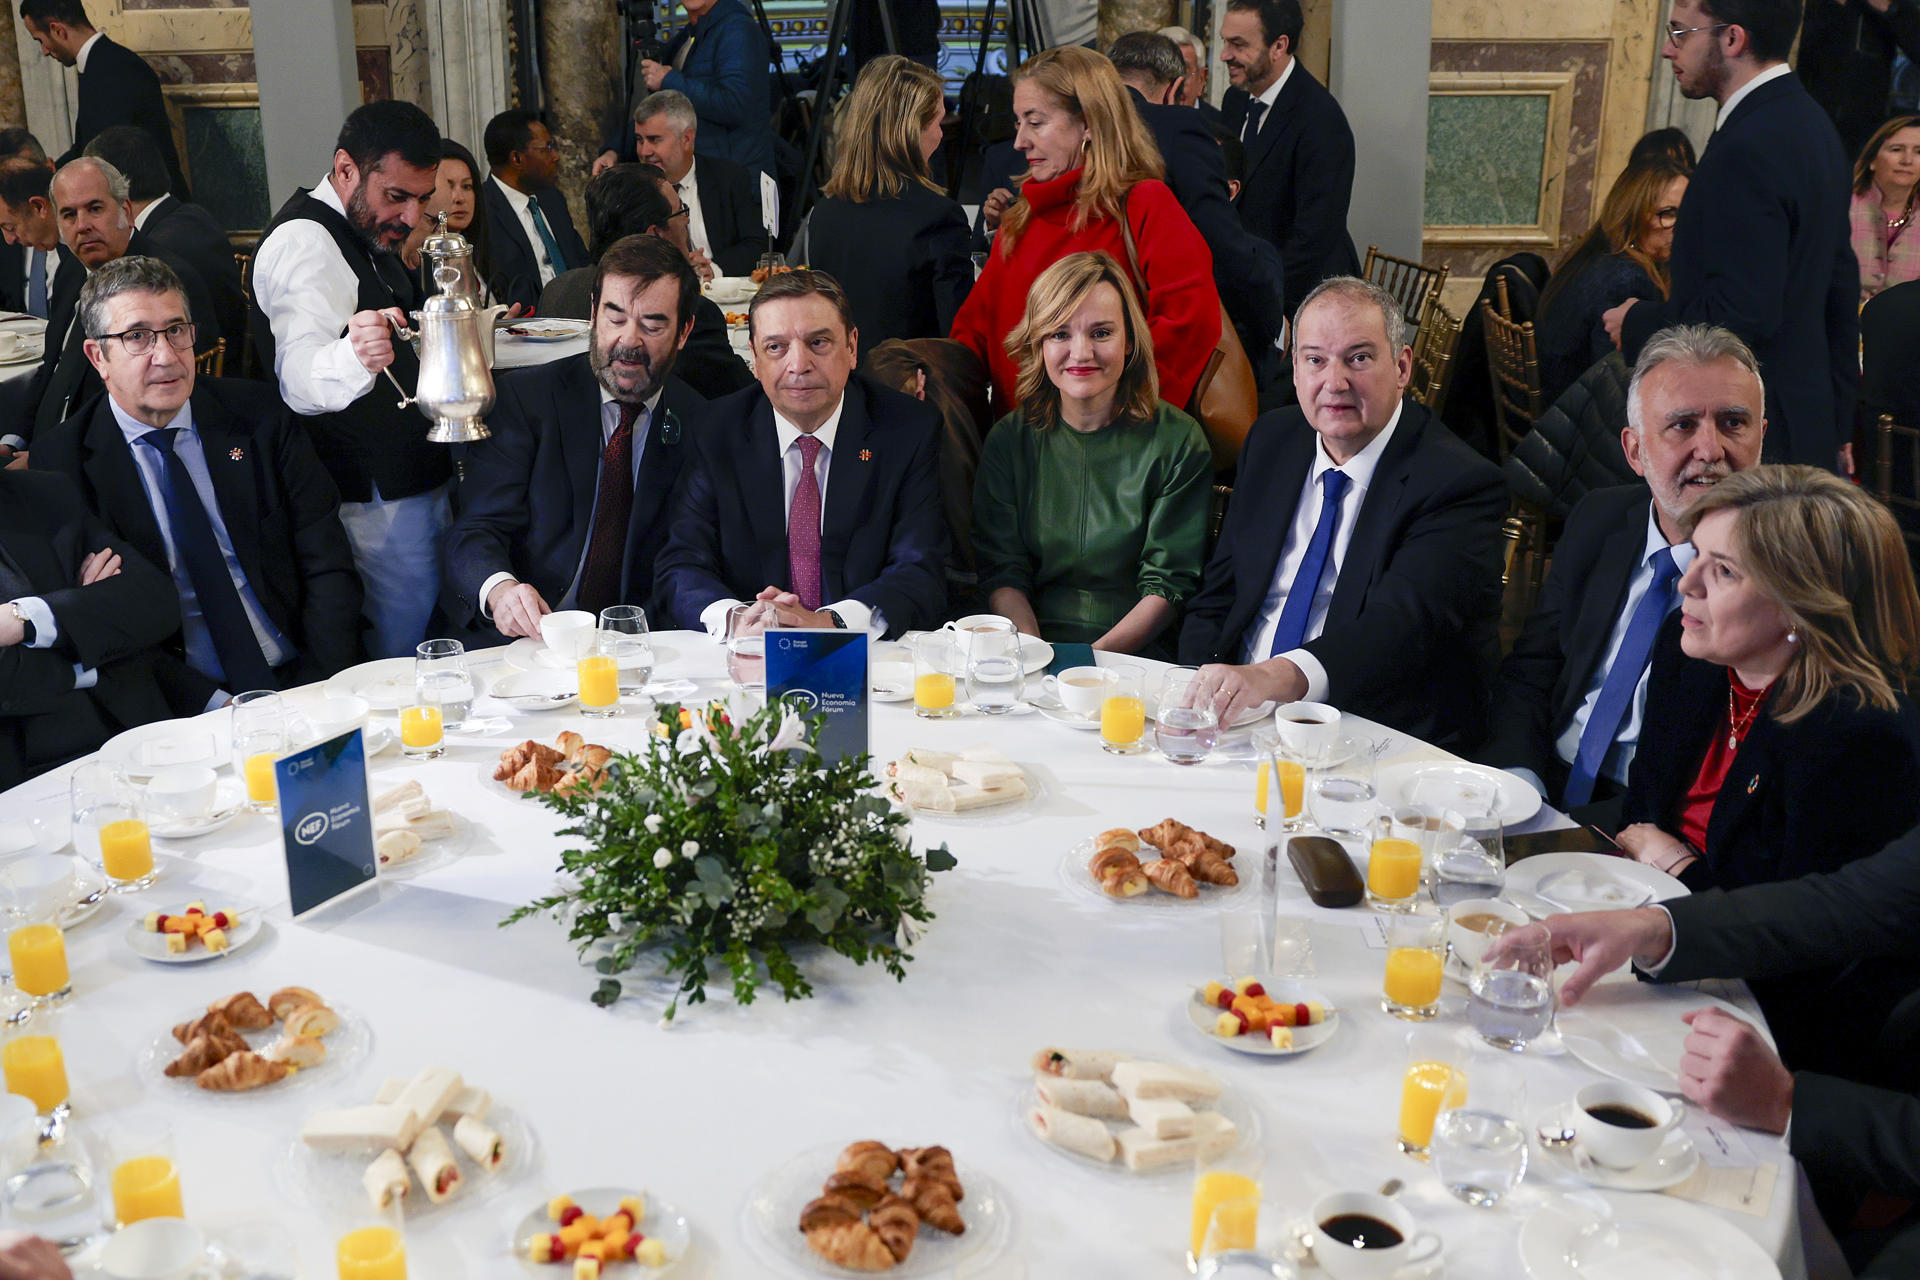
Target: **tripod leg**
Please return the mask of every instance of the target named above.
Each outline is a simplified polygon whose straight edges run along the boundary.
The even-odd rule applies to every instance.
[[[840,49],[845,39],[851,0],[834,0],[829,26],[826,55],[816,93],[806,156],[797,186],[793,214],[796,224],[809,210],[816,187],[815,170],[819,157],[825,120],[839,68]]]

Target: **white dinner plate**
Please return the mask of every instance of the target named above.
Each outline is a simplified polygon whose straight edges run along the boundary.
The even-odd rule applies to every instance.
[[[1555,1024],[1562,1041],[1575,1058],[1603,1074],[1667,1094],[1679,1094],[1678,1066],[1689,1027],[1680,1020],[1686,1013],[1712,1006],[1754,1025],[1771,1045],[1773,1038],[1764,1025],[1729,1002],[1688,987],[1641,982],[1624,972],[1596,982],[1576,1008],[1559,1010]]]
[[[692,1244],[691,1225],[682,1210],[644,1190],[598,1187],[567,1192],[568,1197],[585,1212],[603,1220],[617,1212],[621,1200],[632,1196],[641,1199],[644,1216],[633,1228],[643,1236],[660,1240],[666,1251],[667,1262],[659,1268],[630,1268],[625,1264],[615,1264],[615,1276],[658,1277],[676,1272]],[[515,1226],[510,1247],[528,1274],[550,1280],[571,1275],[571,1268],[563,1264],[535,1262],[530,1256],[530,1242],[535,1235],[557,1232],[558,1226],[547,1212],[552,1196],[534,1206]]]
[[[1583,852],[1561,852],[1537,855],[1519,860],[1506,869],[1503,893],[1531,914],[1544,915],[1577,910],[1601,910],[1688,897],[1689,889],[1677,879],[1629,857]]]
[[[532,638],[520,637],[507,646],[504,654],[506,662],[519,670],[574,673],[577,669],[575,661],[562,658],[553,652],[542,642]],[[619,670],[631,670],[650,665],[656,671],[678,657],[677,651],[650,640],[648,645],[653,656],[650,664],[643,655],[624,655],[617,663]]]
[[[1330,1040],[1339,1029],[1340,1012],[1326,995],[1317,989],[1295,980],[1261,977],[1260,981],[1270,997],[1284,1004],[1320,1002],[1327,1007],[1328,1017],[1324,1022],[1310,1026],[1293,1028],[1294,1048],[1277,1049],[1265,1034],[1245,1033],[1231,1037],[1217,1035],[1214,1029],[1220,1008],[1204,1001],[1204,986],[1194,990],[1184,1004],[1189,1021],[1203,1038],[1221,1047],[1250,1056],[1289,1057],[1311,1050]]]
[[[402,1203],[406,1220],[410,1223],[484,1201],[524,1175],[534,1164],[535,1135],[531,1127],[513,1110],[495,1100],[482,1120],[500,1136],[504,1149],[504,1162],[491,1172],[475,1164],[452,1138],[452,1125],[440,1124],[462,1177],[456,1192],[440,1204],[432,1204],[416,1180]],[[367,1204],[360,1177],[378,1153],[366,1152],[321,1152],[305,1144],[296,1134],[283,1152],[277,1166],[283,1188],[296,1198],[295,1203],[354,1203],[357,1209]],[[350,1096],[331,1099],[332,1106],[343,1107],[371,1102],[371,1089],[366,1097]],[[558,1280],[571,1276],[571,1267],[548,1266],[547,1274]],[[626,1271],[635,1280],[645,1272]]]
[[[1510,827],[1528,820],[1538,812],[1543,802],[1539,792],[1517,775],[1501,770],[1465,762],[1419,762],[1415,761],[1386,766],[1379,770],[1377,792],[1384,803],[1395,805],[1409,802],[1411,786],[1417,778],[1459,778],[1493,783],[1498,789],[1499,816],[1503,826]]]
[[[1653,1156],[1632,1168],[1621,1170],[1599,1164],[1576,1144],[1550,1145],[1538,1141],[1538,1132],[1572,1128],[1573,1103],[1562,1102],[1544,1112],[1536,1123],[1535,1149],[1549,1166],[1597,1187],[1624,1191],[1649,1192],[1662,1190],[1685,1181],[1700,1167],[1701,1159],[1697,1146],[1683,1128],[1673,1128]]]
[[[1104,1162],[1044,1141],[1032,1129],[1027,1118],[1030,1111],[1042,1103],[1030,1074],[1025,1085],[1018,1091],[1012,1119],[1030,1144],[1093,1175],[1129,1183],[1175,1176],[1191,1178],[1193,1161],[1176,1161],[1152,1170],[1136,1173],[1128,1170],[1117,1151],[1113,1160]],[[1233,1123],[1239,1133],[1235,1149],[1260,1146],[1261,1124],[1259,1116],[1242,1093],[1230,1082],[1222,1079],[1223,1091],[1211,1108]],[[1164,1054],[1129,1054],[1136,1059],[1204,1070]],[[1131,1120],[1103,1120],[1115,1135],[1132,1126]],[[1210,1109],[1202,1105],[1195,1110]]]
[[[132,779],[144,779],[165,768],[200,765],[220,769],[230,765],[230,716],[222,712],[202,716],[153,722],[124,731],[103,744],[98,759],[122,770]]]
[[[221,830],[249,810],[244,781],[233,777],[222,777],[217,780],[214,807],[203,816],[171,820],[150,819],[149,830],[152,838],[168,840],[185,840],[197,838]]]
[[[761,1261],[787,1275],[849,1277],[871,1274],[837,1266],[813,1252],[797,1225],[802,1208],[821,1194],[822,1183],[834,1172],[842,1146],[821,1146],[805,1151],[762,1177],[749,1191],[742,1216],[747,1241]],[[960,1263],[984,1264],[1005,1248],[1011,1232],[1012,1208],[1005,1192],[976,1166],[956,1155],[954,1166],[964,1194],[957,1205],[967,1231],[954,1237],[923,1222],[908,1257],[883,1274],[908,1280],[915,1277],[952,1276]]]
[[[36,338],[22,342],[11,355],[0,356],[0,367],[14,367],[41,361],[44,353],[44,340]]]
[[[229,1092],[200,1089],[192,1076],[167,1077],[164,1069],[186,1049],[171,1033],[172,1026],[198,1019],[208,1011],[205,1004],[195,1005],[167,1019],[139,1056],[138,1074],[144,1084],[170,1101],[183,1100],[220,1107],[259,1105],[297,1090],[304,1094],[338,1085],[350,1077],[369,1052],[373,1036],[369,1025],[363,1016],[329,1000],[329,1006],[340,1019],[340,1026],[322,1038],[328,1053],[319,1065],[298,1070],[276,1082],[245,1091]],[[240,1033],[258,1053],[280,1037],[281,1025],[278,1021],[266,1029]],[[250,988],[263,1004],[278,987],[261,985]]]
[[[562,342],[588,336],[591,327],[589,321],[550,317],[518,319],[498,329],[502,335],[528,342]]]
[[[1766,1280],[1781,1280],[1773,1259],[1750,1236],[1714,1213],[1672,1197],[1631,1193],[1591,1192],[1555,1201],[1527,1215],[1521,1225],[1518,1252],[1531,1280]],[[1591,1246],[1582,1245],[1587,1233],[1601,1233]]]
[[[505,702],[519,710],[544,710],[570,706],[578,701],[578,681],[575,672],[551,670],[523,670],[503,665],[490,670],[485,679],[487,695]]]
[[[221,958],[254,942],[264,931],[264,920],[258,907],[236,908],[240,921],[227,931],[228,947],[221,951],[210,951],[197,938],[189,942],[186,951],[176,954],[167,953],[164,935],[144,929],[144,917],[133,918],[125,934],[128,944],[135,953],[145,959],[165,964],[193,964]],[[329,1044],[329,1055],[334,1046]]]
[[[916,820],[978,826],[1008,825],[1025,821],[1031,810],[1050,795],[1042,774],[1035,766],[1014,762],[1021,769],[1027,784],[1026,793],[1013,799],[988,806],[954,813],[918,808],[905,801],[886,780],[882,770],[882,779],[888,799]]]
[[[416,658],[396,657],[368,662],[346,669],[326,681],[323,689],[329,697],[357,696],[365,699],[374,711],[396,711],[411,703],[414,696]]]
[[[1189,900],[1151,886],[1145,893],[1129,898],[1118,898],[1108,895],[1088,870],[1088,863],[1097,851],[1097,840],[1090,838],[1070,846],[1058,865],[1061,880],[1085,897],[1133,911],[1187,914],[1213,906],[1236,901],[1258,875],[1250,861],[1237,858],[1230,860],[1240,878],[1239,884],[1225,886],[1196,881],[1200,894]],[[1143,865],[1159,859],[1160,850],[1144,842],[1137,854]]]

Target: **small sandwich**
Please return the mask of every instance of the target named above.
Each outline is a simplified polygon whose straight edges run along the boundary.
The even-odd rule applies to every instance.
[[[1035,1090],[1045,1104],[1076,1114],[1105,1119],[1127,1119],[1129,1115],[1127,1102],[1111,1085],[1099,1080],[1069,1079],[1038,1073],[1034,1078]]]
[[[430,1202],[437,1204],[450,1199],[461,1181],[461,1175],[452,1150],[442,1132],[436,1127],[428,1126],[415,1140],[407,1154],[407,1160]]]
[[[1112,1161],[1115,1150],[1115,1139],[1101,1120],[1078,1115],[1047,1105],[1030,1108],[1027,1118],[1030,1128],[1042,1141],[1099,1161]]]
[[[486,1090],[470,1085],[462,1088],[445,1107],[437,1118],[439,1123],[453,1125],[464,1116],[480,1120],[486,1117],[491,1105],[490,1095]],[[376,1101],[382,1103],[395,1102],[407,1088],[411,1081],[398,1077],[388,1077],[381,1085],[376,1095]]]
[[[319,1151],[330,1152],[378,1151],[390,1147],[403,1151],[413,1142],[419,1130],[410,1113],[397,1105],[368,1105],[324,1111],[312,1115],[303,1127],[300,1136],[305,1144]]]
[[[453,1127],[454,1142],[477,1165],[490,1171],[498,1169],[504,1161],[504,1144],[498,1133],[473,1116],[462,1116]]]
[[[430,811],[431,803],[419,780],[410,780],[375,797],[372,802],[375,813],[396,812],[408,820]]]
[[[408,1195],[410,1180],[408,1168],[400,1152],[388,1147],[372,1162],[362,1175],[362,1183],[375,1210],[384,1209],[397,1200],[403,1200]]]
[[[1221,1096],[1222,1086],[1218,1080],[1204,1072],[1163,1063],[1141,1062],[1123,1062],[1114,1067],[1111,1081],[1121,1093],[1130,1099],[1169,1098],[1188,1103],[1209,1103]]]
[[[422,847],[422,840],[419,834],[404,828],[384,830],[376,839],[376,852],[379,866],[391,866],[403,862],[418,854]]]
[[[434,1125],[450,1103],[463,1087],[463,1082],[458,1073],[444,1067],[428,1067],[418,1073],[395,1100],[395,1104],[411,1113],[421,1127]]]
[[[1065,1049],[1050,1046],[1035,1053],[1031,1066],[1036,1072],[1068,1079],[1107,1080],[1112,1076],[1117,1065],[1128,1060],[1127,1055],[1112,1050],[1087,1050]]]

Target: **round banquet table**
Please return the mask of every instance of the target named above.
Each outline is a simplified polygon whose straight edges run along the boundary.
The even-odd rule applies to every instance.
[[[573,709],[515,714],[511,729],[478,739],[454,738],[444,759],[409,763],[392,750],[370,760],[374,790],[418,778],[436,806],[456,810],[472,832],[464,852],[407,880],[387,881],[293,923],[275,821],[253,814],[198,840],[157,842],[164,876],[145,893],[119,896],[68,936],[75,996],[59,1016],[80,1132],[108,1134],[127,1116],[164,1119],[175,1135],[188,1213],[212,1234],[266,1218],[297,1236],[309,1279],[333,1275],[327,1223],[289,1178],[288,1151],[311,1110],[371,1102],[381,1079],[443,1064],[518,1113],[538,1137],[521,1177],[409,1226],[415,1276],[519,1276],[508,1238],[520,1217],[564,1189],[615,1185],[643,1187],[688,1213],[696,1241],[679,1275],[730,1277],[770,1274],[743,1240],[743,1209],[753,1184],[806,1149],[874,1137],[893,1145],[943,1144],[996,1181],[1012,1209],[1011,1267],[980,1276],[1183,1276],[1190,1176],[1133,1177],[1081,1167],[1038,1143],[1017,1119],[1031,1055],[1042,1046],[1110,1047],[1206,1069],[1241,1094],[1261,1116],[1269,1196],[1302,1213],[1313,1187],[1369,1189],[1404,1178],[1403,1204],[1446,1241],[1446,1275],[1470,1279],[1523,1275],[1516,1242],[1525,1213],[1577,1184],[1536,1157],[1520,1190],[1499,1210],[1473,1210],[1447,1196],[1430,1170],[1395,1151],[1394,1134],[1407,1027],[1377,1006],[1384,953],[1366,945],[1369,911],[1315,909],[1283,863],[1278,910],[1308,918],[1318,985],[1342,1011],[1332,1040],[1292,1059],[1244,1058],[1195,1034],[1182,1008],[1190,987],[1220,973],[1217,910],[1135,911],[1068,887],[1059,870],[1066,849],[1106,828],[1175,817],[1238,844],[1243,876],[1257,863],[1249,762],[1217,757],[1195,768],[1103,754],[1096,736],[1033,714],[920,721],[905,704],[874,704],[870,731],[876,763],[913,748],[995,744],[1040,782],[1030,808],[969,821],[916,819],[915,845],[947,844],[959,867],[935,877],[928,901],[937,914],[902,982],[827,954],[801,958],[815,996],[788,1004],[766,988],[751,1006],[736,1005],[723,978],[666,1028],[667,983],[643,977],[609,1010],[588,1002],[598,978],[548,917],[497,928],[510,909],[553,890],[561,841],[553,813],[490,782],[498,752],[528,737],[548,741],[568,727],[613,747],[637,741],[640,716],[588,721]],[[311,987],[367,1019],[372,1048],[344,1078],[275,1096],[194,1095],[169,1106],[137,1067],[144,1046],[203,1004],[243,988],[265,994],[289,983]],[[268,933],[221,962],[167,967],[137,958],[124,938],[130,920],[193,900],[267,907]],[[1755,1238],[1791,1279],[1804,1276],[1792,1161],[1780,1139],[1743,1132],[1754,1161],[1780,1166],[1765,1216],[1706,1208]],[[696,679],[702,698],[726,691],[722,651],[702,634],[656,633],[657,679]],[[1529,1117],[1597,1075],[1568,1056],[1524,1056]],[[0,800],[0,813],[64,820],[68,768],[26,782]],[[1395,732],[1381,762],[1446,758],[1445,753]],[[504,656],[495,650],[472,655],[481,684]],[[1348,728],[1376,741],[1390,731],[1349,718]],[[505,714],[502,704],[480,697],[475,715]],[[1564,825],[1549,809],[1529,825]]]

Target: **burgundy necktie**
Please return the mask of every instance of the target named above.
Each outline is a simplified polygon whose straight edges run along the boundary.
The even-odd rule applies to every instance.
[[[820,607],[822,594],[820,548],[821,497],[814,464],[823,445],[811,435],[802,435],[796,443],[801,453],[802,471],[793,496],[788,523],[789,566],[792,589],[805,609],[816,610]]]
[[[643,405],[632,403],[621,403],[619,423],[604,448],[600,466],[596,506],[586,559],[577,596],[578,608],[597,614],[600,610],[621,602],[622,578],[633,496],[632,459],[632,428]]]

